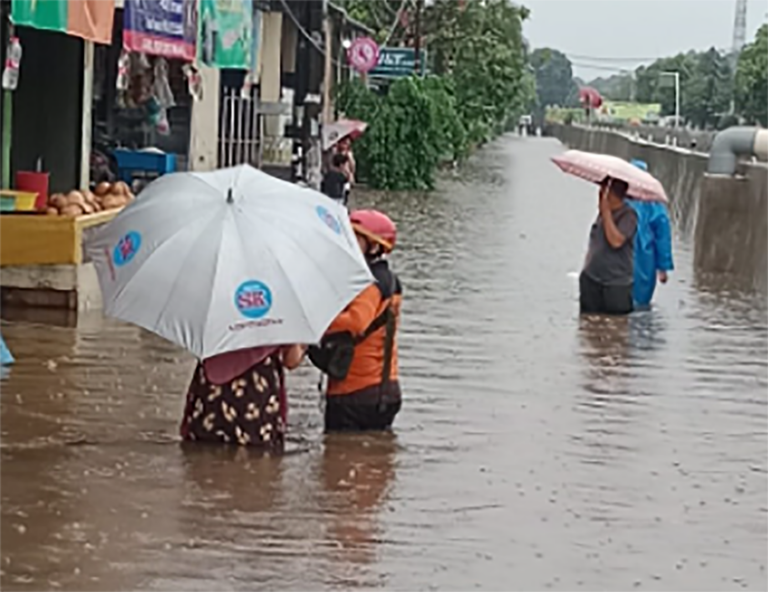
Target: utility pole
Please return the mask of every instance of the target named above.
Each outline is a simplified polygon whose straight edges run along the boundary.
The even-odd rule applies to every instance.
[[[676,71],[670,71],[668,72],[662,72],[661,75],[670,76],[674,77],[675,107],[675,127],[676,129],[680,127],[680,72]]]
[[[328,0],[322,0],[322,5],[324,32],[324,68],[323,91],[323,110],[322,125],[330,125],[333,112],[331,102],[331,88],[333,76],[332,49],[333,51],[332,32],[333,25],[331,21]]]
[[[415,27],[414,54],[414,66],[416,75],[420,77],[422,69],[421,66],[422,54],[421,49],[422,27],[422,14],[424,6],[424,0],[416,0]]]

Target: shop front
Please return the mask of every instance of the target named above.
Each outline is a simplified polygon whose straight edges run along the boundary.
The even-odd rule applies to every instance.
[[[197,71],[193,64],[196,50],[196,5],[194,0],[173,0],[165,2],[143,2],[135,0],[125,0],[115,13],[111,45],[97,48],[94,63],[93,106],[93,149],[91,161],[91,182],[95,188],[99,183],[124,181],[135,194],[157,176],[187,168],[191,120]]]
[[[79,285],[88,281],[82,267],[81,237],[85,228],[103,223],[115,216],[119,208],[105,208],[86,202],[81,189],[87,188],[90,145],[90,104],[94,45],[110,43],[115,4],[109,0],[93,3],[80,0],[48,0],[44,2],[15,0],[0,3],[0,24],[3,71],[2,114],[2,161],[0,187],[0,260],[3,303],[71,305]],[[97,299],[97,292],[81,305]],[[46,295],[40,287],[51,288]]]

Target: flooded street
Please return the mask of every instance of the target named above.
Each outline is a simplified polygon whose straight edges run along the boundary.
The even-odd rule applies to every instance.
[[[657,292],[655,310],[623,319],[582,320],[578,317],[577,278],[597,207],[596,188],[557,171],[547,159],[561,149],[556,141],[505,137],[479,153],[458,178],[446,178],[435,193],[425,196],[366,197],[399,222],[400,242],[394,260],[405,286],[400,358],[405,401],[393,435],[323,438],[316,371],[307,366],[290,377],[290,453],[277,459],[242,450],[180,446],[175,435],[194,362],[189,355],[138,329],[86,314],[74,329],[54,315],[4,313],[3,335],[18,361],[2,384],[2,589],[7,590],[260,590],[371,589],[417,590],[521,589],[765,590],[768,522],[766,391],[768,384],[768,311],[762,297],[724,288],[728,280],[693,275],[690,243],[676,241],[676,273]]]

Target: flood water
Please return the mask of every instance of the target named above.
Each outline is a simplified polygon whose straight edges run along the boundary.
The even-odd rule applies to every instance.
[[[400,226],[400,244],[394,261],[406,288],[400,357],[405,403],[393,435],[323,437],[316,372],[306,367],[290,377],[290,453],[276,459],[241,450],[180,446],[175,435],[193,362],[187,354],[140,330],[87,314],[75,328],[52,315],[35,312],[3,322],[2,332],[18,361],[2,385],[2,534],[1,585],[3,590],[323,590],[328,589],[459,590],[546,589],[765,590],[768,529],[766,398],[768,383],[768,311],[763,298],[736,290],[727,278],[696,277],[691,268],[691,248],[685,239],[676,239],[676,270],[669,285],[658,289],[655,309],[626,319],[579,319],[576,281],[596,207],[596,188],[558,172],[547,158],[562,148],[554,141],[506,137],[479,153],[458,177],[445,178],[438,191],[426,196],[368,196],[363,199],[390,212]]]

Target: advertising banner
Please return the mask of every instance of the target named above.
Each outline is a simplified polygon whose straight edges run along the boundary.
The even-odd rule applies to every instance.
[[[212,67],[250,70],[252,57],[253,15],[253,0],[200,0],[198,57],[206,65]]]
[[[123,44],[126,50],[188,61],[194,61],[196,54],[196,33],[197,29],[195,0],[124,0]]]
[[[11,0],[11,19],[13,24],[60,32],[103,44],[111,44],[115,4],[113,0]]]

